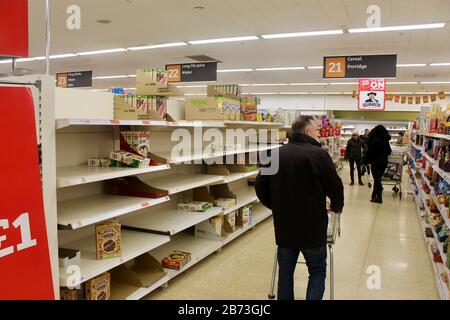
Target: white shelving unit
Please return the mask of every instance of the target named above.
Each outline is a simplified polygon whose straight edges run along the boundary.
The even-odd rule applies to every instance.
[[[171,200],[168,196],[155,199],[122,196],[103,194],[100,194],[81,198],[58,202],[58,224],[69,229],[76,229],[91,225],[102,221],[117,217],[139,210],[160,204]]]
[[[163,176],[156,178],[152,178],[144,180],[144,182],[153,187],[164,190],[168,191],[169,195],[193,189],[198,187],[207,185],[223,181],[223,176],[218,176],[203,174],[170,174],[172,175]]]
[[[438,173],[440,177],[444,179],[447,183],[450,183],[450,173],[446,172],[440,168],[439,168],[438,164],[434,164],[433,166],[433,170]]]
[[[85,164],[80,166],[70,166],[57,168],[57,186],[60,188],[101,181],[128,176],[157,172],[170,169],[170,165],[164,165],[152,166],[144,168],[126,168],[118,167],[120,168],[108,167],[103,168],[97,167],[89,167]]]
[[[425,152],[422,152],[423,157],[425,157],[427,161],[431,163],[433,165],[437,164],[437,161],[431,157]]]
[[[161,235],[126,230],[122,230],[122,256],[117,258],[101,260],[96,260],[96,248],[95,233],[81,239],[64,245],[65,248],[72,249],[81,250],[81,261],[79,265],[82,276],[78,279],[72,273],[68,273],[62,268],[59,269],[60,279],[61,286],[76,286],[103,273],[132,259],[164,244],[170,241],[170,237]]]

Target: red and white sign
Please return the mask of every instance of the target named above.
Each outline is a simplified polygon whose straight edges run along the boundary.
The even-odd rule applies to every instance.
[[[33,299],[54,299],[53,285],[45,218],[43,201],[35,122],[34,103],[30,89],[21,87],[0,87],[0,135],[4,140],[0,162],[2,170],[0,182],[0,300]]]
[[[0,56],[21,57],[29,57],[28,28],[28,0],[0,0]]]
[[[375,78],[371,79],[359,79],[358,98],[358,110],[363,111],[384,111],[385,109],[386,82],[387,80],[380,78]]]

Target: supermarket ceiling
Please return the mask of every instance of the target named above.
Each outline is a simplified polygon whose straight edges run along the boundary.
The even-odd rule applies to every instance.
[[[133,75],[136,69],[142,67],[163,67],[167,63],[192,62],[185,56],[206,55],[220,60],[219,69],[251,69],[256,68],[320,66],[325,55],[397,53],[399,64],[427,64],[423,66],[398,68],[398,78],[394,81],[409,82],[441,82],[450,81],[450,66],[433,67],[431,63],[450,62],[450,0],[233,0],[52,0],[52,31],[51,54],[77,53],[95,50],[122,48],[208,39],[247,36],[259,36],[258,40],[182,46],[84,56],[78,56],[56,59],[51,61],[51,73],[94,69],[94,76]],[[219,73],[218,78],[219,83],[265,84],[309,83],[322,82],[322,70],[318,69],[305,70],[237,72]],[[278,39],[263,39],[260,35],[295,32],[366,28],[367,7],[374,4],[381,8],[381,26],[394,26],[446,22],[445,27],[436,29],[363,33],[351,33]],[[44,0],[30,0],[30,25],[31,57],[44,56],[45,41]],[[258,88],[257,92],[288,91],[351,91],[355,86],[350,84],[335,86],[311,86],[305,87],[266,86]],[[423,91],[443,89],[450,92],[450,84],[422,85],[403,84],[392,86],[393,91]],[[67,30],[67,7],[74,4],[81,7],[81,30]],[[95,88],[106,88],[112,86],[134,87],[134,78],[94,80]],[[20,62],[19,67],[44,71],[44,61]],[[8,72],[9,65],[0,63],[0,72]],[[202,88],[190,88],[185,92],[200,92]]]

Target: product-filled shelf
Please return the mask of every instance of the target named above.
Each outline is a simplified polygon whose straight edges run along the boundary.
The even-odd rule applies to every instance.
[[[441,134],[433,133],[421,133],[422,135],[433,138],[438,139],[443,139],[450,140],[450,135]]]
[[[71,229],[77,229],[109,219],[120,216],[145,208],[157,205],[171,200],[168,196],[154,199],[103,194],[91,196],[58,202],[58,215],[57,219],[60,226]]]
[[[426,184],[430,190],[433,190],[433,187],[432,187],[430,182],[428,178],[425,175],[423,171],[421,174],[422,175],[422,179]]]
[[[79,265],[81,274],[80,277],[74,277],[72,272],[68,272],[63,268],[59,268],[60,282],[61,286],[76,286],[103,273],[112,269],[132,259],[156,248],[170,241],[170,237],[168,236],[126,230],[122,230],[121,239],[121,247],[122,253],[121,257],[102,260],[96,260],[96,243],[95,234],[64,245],[64,248],[81,250],[81,261]]]
[[[117,168],[113,167],[89,167],[86,165],[61,167],[57,168],[57,187],[60,188],[95,182],[118,178],[127,176],[144,174],[147,173],[157,172],[170,169],[170,165],[164,164],[165,165],[151,166],[144,168],[129,168],[121,167]]]
[[[415,149],[419,151],[423,151],[423,146],[420,146],[412,142],[411,143],[411,144]]]
[[[444,253],[443,246],[442,242],[439,241],[439,237],[437,233],[436,232],[433,227],[429,228],[431,229],[434,237],[434,239],[437,245],[439,252],[444,264],[446,263],[446,254]],[[445,269],[445,266],[444,267]]]
[[[434,159],[425,152],[422,152],[422,154],[427,160],[428,161],[433,165],[437,164],[437,160]]]
[[[448,183],[450,184],[450,173],[446,172],[437,165],[439,164],[435,164],[434,166],[433,164],[433,170],[438,173],[438,175],[442,178]]]
[[[223,208],[219,207],[215,207],[204,212],[189,212],[181,211],[176,207],[173,206],[169,207],[161,208],[157,211],[152,209],[152,212],[144,212],[131,217],[127,217],[121,221],[123,227],[128,229],[129,228],[139,231],[160,233],[162,234],[173,235],[198,224],[208,219],[223,213]]]
[[[155,178],[150,178],[143,181],[152,187],[167,191],[170,194],[174,194],[185,191],[197,188],[203,186],[223,181],[223,176],[218,176],[203,174],[173,174],[159,177]]]
[[[441,300],[450,300],[450,295],[447,284],[442,281],[441,276],[440,276],[443,271],[443,264],[434,262],[434,256],[432,252],[430,244],[427,241],[426,247],[427,245],[427,250],[430,257],[433,268],[434,275],[436,284]]]
[[[444,206],[445,205],[440,204],[434,192],[431,192],[430,194],[438,209],[446,224],[450,229],[450,222],[449,213],[449,209]]]

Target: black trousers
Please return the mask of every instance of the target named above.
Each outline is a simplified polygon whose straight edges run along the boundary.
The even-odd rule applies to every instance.
[[[355,165],[356,165],[358,177],[358,181],[361,182],[362,182],[361,177],[362,176],[361,171],[361,160],[359,159],[349,159],[350,168],[350,172],[351,182],[354,183],[354,170]]]
[[[387,164],[372,164],[371,166],[372,170],[372,174],[374,181],[374,185],[372,195],[372,199],[376,198],[377,197],[381,198],[382,192],[382,185],[381,180],[386,170],[387,166]]]

